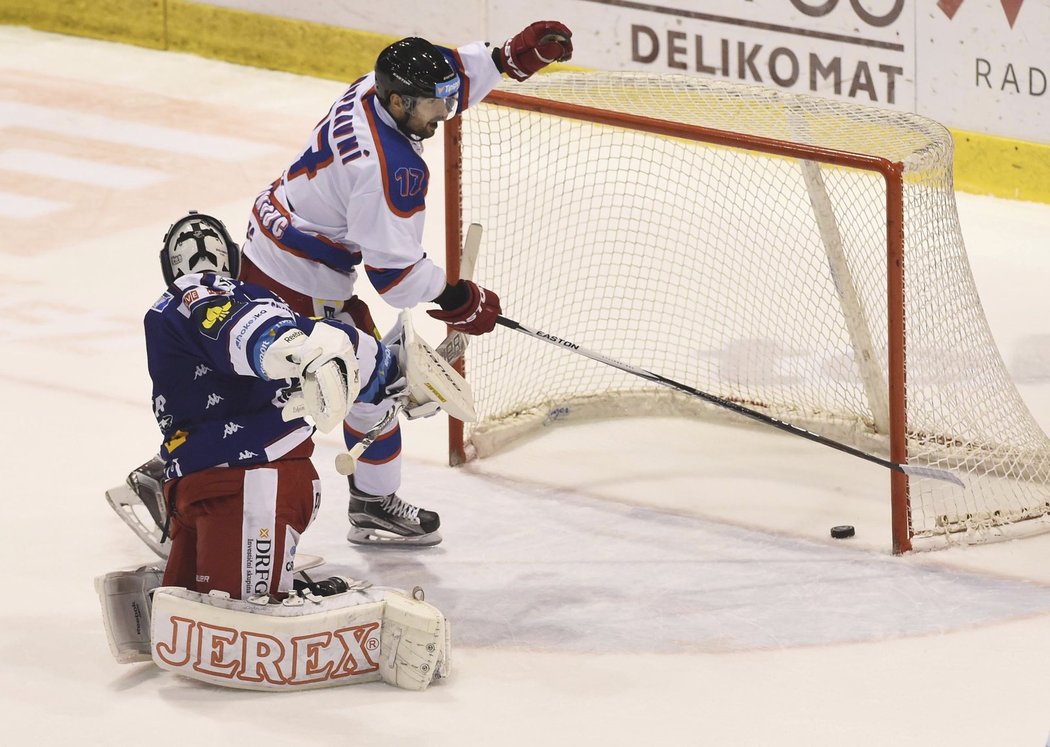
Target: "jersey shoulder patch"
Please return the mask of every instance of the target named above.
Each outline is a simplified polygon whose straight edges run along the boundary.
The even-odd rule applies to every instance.
[[[363,100],[374,142],[378,153],[379,163],[387,205],[394,214],[404,218],[410,217],[425,208],[425,200],[429,184],[429,170],[420,155],[416,153],[408,139],[397,130],[384,123],[377,112],[378,105],[375,95],[370,93]]]
[[[164,310],[173,299],[173,295],[170,291],[165,291],[153,304],[149,310],[158,313],[165,311]]]
[[[211,298],[195,304],[190,314],[200,333],[209,339],[217,340],[222,329],[235,315],[237,310],[245,304],[228,297],[211,296]]]

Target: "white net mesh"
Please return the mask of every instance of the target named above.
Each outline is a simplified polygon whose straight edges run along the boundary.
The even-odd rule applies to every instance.
[[[462,220],[482,223],[486,232],[475,278],[499,293],[507,316],[622,361],[885,456],[887,423],[887,187],[880,173],[670,137],[486,103],[462,114]],[[911,479],[911,534],[920,537],[1003,525],[1050,512],[1050,443],[1019,398],[991,338],[967,262],[951,186],[951,136],[942,126],[914,115],[688,77],[627,73],[540,75],[507,91],[528,96],[903,162],[908,461],[957,470],[967,487],[926,479]],[[557,419],[644,413],[710,414],[703,404],[604,365],[508,331],[477,337],[468,351],[467,364],[481,420],[466,432],[470,446],[482,457],[529,429]]]

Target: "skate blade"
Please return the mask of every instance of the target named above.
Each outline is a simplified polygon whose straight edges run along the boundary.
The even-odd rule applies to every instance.
[[[117,514],[139,538],[160,558],[166,560],[170,550],[170,542],[161,543],[162,530],[156,526],[148,510],[135,493],[126,484],[106,490],[106,500]]]
[[[429,547],[439,544],[443,539],[438,531],[423,535],[405,536],[379,529],[370,529],[351,526],[346,539],[351,543],[362,546],[396,548]]]

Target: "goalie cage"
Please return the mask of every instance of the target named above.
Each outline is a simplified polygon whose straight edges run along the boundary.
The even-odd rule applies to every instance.
[[[447,251],[450,279],[456,278],[462,224],[478,221],[487,233],[474,279],[512,301],[513,318],[807,429],[886,456],[893,461],[955,470],[967,487],[890,473],[893,552],[912,550],[914,540],[967,532],[979,539],[1050,511],[1050,443],[1022,401],[991,338],[965,253],[952,187],[952,140],[944,126],[913,114],[687,76],[608,72],[543,75],[493,94],[445,126]],[[473,340],[465,360],[480,419],[466,428],[450,420],[450,463],[490,454],[519,436],[565,414],[574,419],[639,414],[711,415],[710,406],[518,334],[498,331]]]

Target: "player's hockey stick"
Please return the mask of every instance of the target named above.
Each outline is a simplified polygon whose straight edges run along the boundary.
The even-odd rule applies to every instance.
[[[463,279],[472,280],[480,245],[482,230],[482,226],[477,223],[473,223],[468,226],[461,255],[459,278]],[[469,339],[467,335],[458,331],[453,331],[435,348],[436,352],[449,363],[454,365],[464,354]]]
[[[965,487],[961,479],[947,470],[935,468],[896,463],[862,451],[733,402],[678,382],[647,370],[626,364],[585,348],[571,341],[552,334],[532,329],[506,317],[497,316],[497,324],[522,333],[620,370],[705,401],[782,430],[898,472],[913,476],[941,480]]]

